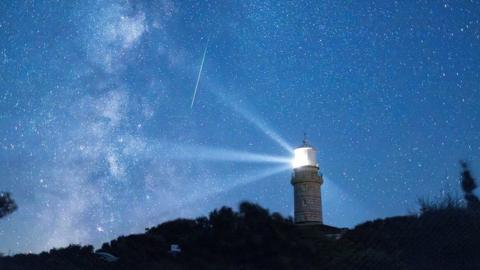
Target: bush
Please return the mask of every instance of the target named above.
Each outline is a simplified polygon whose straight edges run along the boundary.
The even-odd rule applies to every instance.
[[[12,213],[17,210],[18,207],[14,200],[11,197],[10,193],[6,192],[0,192],[0,218],[2,218]]]

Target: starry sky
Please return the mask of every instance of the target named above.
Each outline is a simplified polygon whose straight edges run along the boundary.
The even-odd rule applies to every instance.
[[[461,197],[458,181],[461,158],[469,161],[475,175],[480,176],[480,1],[171,1],[0,1],[0,191],[10,191],[20,207],[18,211],[0,221],[0,253],[37,252],[74,243],[99,245],[121,235],[143,232],[145,228],[179,217],[197,217],[223,205],[235,207],[241,200],[249,200],[285,215],[293,215],[293,198],[289,160],[291,149],[301,144],[304,131],[318,151],[318,162],[325,181],[322,190],[325,223],[336,226],[351,226],[370,219],[413,213],[418,209],[418,197],[435,198],[448,192]],[[198,77],[197,95],[191,107],[192,97]]]

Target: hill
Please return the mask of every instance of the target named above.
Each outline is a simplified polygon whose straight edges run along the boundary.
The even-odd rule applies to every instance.
[[[96,255],[92,246],[81,246],[73,245],[65,248],[55,249],[36,255],[18,255],[0,258],[0,269],[8,270],[13,269],[139,269],[480,269],[480,212],[459,206],[425,210],[419,215],[394,217],[363,223],[350,230],[342,231],[341,237],[337,228],[325,226],[300,227],[294,225],[291,218],[286,218],[277,213],[270,214],[268,210],[252,203],[242,202],[237,212],[226,206],[215,210],[206,217],[173,220],[148,229],[142,234],[123,236],[103,245],[99,251],[109,253],[119,258],[116,262],[109,262]],[[182,251],[176,256],[169,252],[171,244],[178,244]]]

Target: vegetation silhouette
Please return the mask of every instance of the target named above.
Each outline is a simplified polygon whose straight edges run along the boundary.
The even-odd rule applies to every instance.
[[[18,209],[18,207],[14,200],[11,197],[10,193],[8,192],[0,192],[0,219],[12,213]]]
[[[327,226],[295,226],[290,216],[286,218],[278,213],[272,213],[256,204],[242,201],[237,211],[227,207],[214,210],[207,216],[194,219],[179,219],[166,222],[154,227],[146,229],[145,233],[120,237],[102,246],[100,251],[109,253],[119,258],[117,262],[107,262],[96,255],[92,246],[84,246],[72,245],[65,248],[55,249],[35,255],[18,255],[0,258],[0,269],[101,269],[285,269],[480,269],[480,215],[474,203],[468,200],[474,196],[475,180],[465,164],[460,183],[464,191],[466,203],[460,203],[449,195],[442,201],[432,202],[422,201],[420,213],[414,215],[393,217],[371,221],[358,225],[352,229],[343,231]],[[174,257],[169,251],[171,244],[178,244],[181,248],[181,253]]]
[[[461,183],[462,190],[463,190],[465,194],[464,197],[467,203],[467,207],[473,210],[479,211],[480,209],[480,201],[476,195],[473,192],[477,187],[475,180],[472,176],[469,169],[468,168],[468,164],[465,162],[461,162],[462,167],[463,169]]]

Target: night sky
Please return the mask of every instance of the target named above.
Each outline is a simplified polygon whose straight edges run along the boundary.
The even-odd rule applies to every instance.
[[[0,1],[0,191],[10,191],[19,206],[18,211],[0,221],[0,252],[37,252],[74,243],[99,245],[121,235],[143,232],[145,228],[179,217],[197,217],[223,205],[236,207],[241,200],[249,200],[285,215],[293,215],[293,192],[291,184],[290,150],[301,144],[304,131],[318,151],[318,162],[325,179],[322,191],[325,223],[336,226],[351,226],[375,218],[413,213],[418,209],[418,197],[435,198],[449,192],[461,198],[458,182],[461,159],[469,160],[474,176],[480,177],[480,5],[478,1],[319,1],[81,1]],[[199,77],[196,99],[191,107],[193,93]],[[206,52],[200,77],[199,72],[206,47]]]

